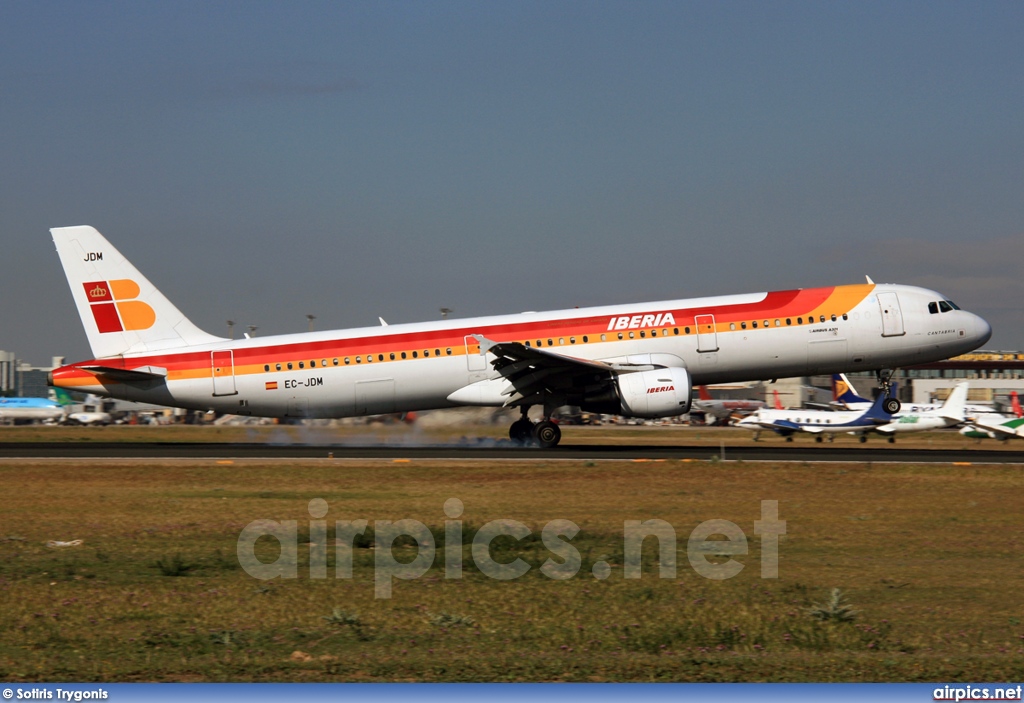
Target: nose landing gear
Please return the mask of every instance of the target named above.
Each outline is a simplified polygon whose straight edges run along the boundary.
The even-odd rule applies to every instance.
[[[900,401],[896,398],[892,396],[892,388],[891,379],[896,369],[885,370],[887,369],[881,369],[876,372],[876,377],[880,388],[885,395],[886,399],[883,404],[884,411],[892,415],[898,413],[901,407]]]

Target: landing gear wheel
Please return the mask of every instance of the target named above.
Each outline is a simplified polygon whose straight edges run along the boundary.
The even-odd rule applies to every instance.
[[[888,443],[892,444],[895,443],[895,436],[890,436],[888,439]]]
[[[861,434],[859,438],[859,442],[862,443],[866,443],[867,441],[867,436],[862,434]]]
[[[815,442],[818,443],[822,443],[823,441],[823,437],[820,435],[819,435],[815,437]]]
[[[786,442],[792,442],[794,441],[792,436],[786,436],[785,439]]]
[[[538,423],[533,430],[535,441],[540,448],[551,448],[555,446],[559,443],[561,436],[561,432],[557,424],[549,420],[545,420]]]
[[[899,400],[895,398],[889,398],[885,400],[885,401],[883,406],[886,412],[892,415],[898,413],[901,407],[901,404]]]
[[[514,442],[525,445],[532,441],[534,433],[534,426],[532,422],[526,418],[522,418],[511,425],[509,431],[509,437]]]

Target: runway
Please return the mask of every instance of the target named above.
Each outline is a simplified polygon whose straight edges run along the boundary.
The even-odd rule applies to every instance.
[[[518,447],[506,442],[443,444],[380,444],[376,445],[338,444],[198,443],[69,442],[65,443],[20,442],[0,443],[0,458],[172,458],[351,459],[374,460],[414,459],[427,460],[614,460],[627,461],[650,460],[712,460],[843,462],[959,463],[1024,464],[1024,452],[980,449],[939,450],[887,447],[831,447],[826,445],[750,446],[725,447],[723,452],[720,446],[696,445],[566,445],[546,450]]]

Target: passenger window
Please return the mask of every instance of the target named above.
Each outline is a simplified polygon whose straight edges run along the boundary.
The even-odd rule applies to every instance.
[[[688,326],[684,328],[684,332],[686,335],[690,334],[690,326],[689,328]],[[677,329],[675,333],[678,334],[678,330]]]
[[[952,311],[953,308],[945,301],[939,301],[939,310],[943,313],[947,312]]]
[[[662,332],[662,336],[668,336],[668,330],[663,328],[661,332]]]
[[[630,339],[634,339],[635,337],[635,333],[631,331],[630,333],[629,331],[629,337]]]
[[[395,353],[390,353],[389,355],[389,359],[391,360],[395,360]]]
[[[623,333],[619,332],[618,334],[617,332],[617,338],[621,341],[624,337]]]
[[[265,372],[269,372],[270,371],[270,367],[269,365],[265,365],[264,368]]]
[[[299,369],[303,369],[304,367],[304,362],[298,362],[298,365]]]
[[[651,336],[653,337],[657,337],[657,330],[652,329],[651,332]]]
[[[583,343],[588,343],[588,336],[584,335],[582,339]]]
[[[600,339],[602,342],[607,341],[607,339],[606,334],[601,333]]]
[[[756,329],[758,326],[758,325],[757,321],[752,321],[752,328]]]
[[[559,345],[564,345],[565,341],[564,338],[559,338],[559,342],[558,340]]]
[[[821,315],[820,318],[820,322],[823,323],[827,320],[826,319],[824,315]]]
[[[832,314],[830,319],[834,322],[837,321],[837,316],[834,314]]]
[[[440,349],[436,349],[434,350],[435,356],[440,356],[441,354]]]
[[[417,351],[413,351],[412,354],[412,358],[418,358],[418,353]]]
[[[547,342],[548,347],[553,346],[553,341],[552,339],[548,339]]]
[[[576,342],[576,341],[575,337],[570,337],[570,344],[575,344]]]
[[[446,354],[450,356],[452,353],[452,349],[450,348],[446,348]]]
[[[345,365],[349,365],[350,363],[350,359],[349,357],[345,357],[344,359],[344,363]]]
[[[735,330],[736,328],[736,327],[735,323],[730,323],[730,330]]]
[[[276,371],[281,371],[282,367],[283,366],[279,363],[275,364]]]
[[[843,321],[848,320],[848,314],[844,313],[842,316]]]
[[[424,357],[429,357],[429,350],[424,350]]]
[[[324,359],[320,362],[323,367],[327,367],[327,361],[328,360]]]
[[[332,362],[334,366],[338,366],[339,364],[339,359],[337,358],[333,358]]]
[[[366,361],[369,363],[372,363],[373,359],[373,355],[372,354],[368,354],[366,357]]]
[[[763,326],[766,328],[769,327],[769,322],[768,320],[764,320],[763,322]]]
[[[780,319],[776,319],[774,322],[775,326],[777,327],[781,326],[781,322]]]
[[[740,325],[741,329],[747,329],[747,323],[745,322],[741,322]]]
[[[797,320],[797,324],[799,325],[803,324],[802,317],[798,317]]]
[[[405,352],[401,352],[401,359],[406,359],[407,357],[407,353]]]
[[[316,362],[315,360],[311,360],[310,362],[310,366],[311,368],[315,368],[316,366]]]
[[[293,364],[292,362],[288,362],[287,365],[288,370],[292,370],[293,368]]]
[[[526,340],[524,344],[525,344],[526,347],[531,347],[531,343],[530,340]]]
[[[378,356],[378,360],[381,361],[385,360],[384,359],[384,355],[383,354],[379,354]]]
[[[646,335],[645,331],[640,331],[639,334],[641,338],[645,338],[646,336]]]
[[[786,318],[786,324],[787,326],[791,326],[792,324],[792,319],[790,318]]]

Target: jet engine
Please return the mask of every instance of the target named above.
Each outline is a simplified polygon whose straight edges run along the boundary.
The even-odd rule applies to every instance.
[[[621,414],[641,418],[657,418],[681,415],[689,412],[690,408],[692,386],[688,372],[684,368],[668,367],[648,371],[620,374],[616,378],[621,409]]]

